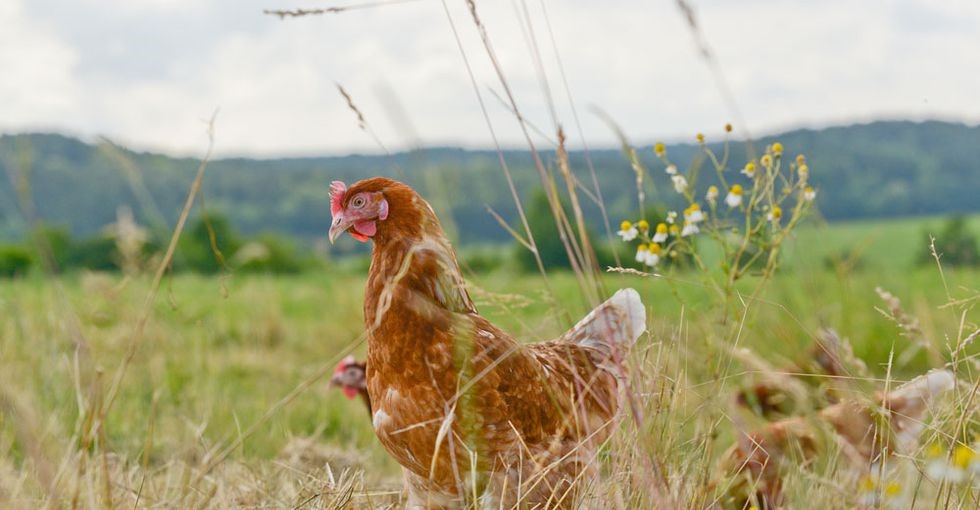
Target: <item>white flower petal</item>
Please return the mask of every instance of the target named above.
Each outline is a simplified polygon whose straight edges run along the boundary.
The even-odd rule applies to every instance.
[[[725,202],[730,208],[734,208],[740,206],[742,202],[742,194],[729,193],[726,197]]]

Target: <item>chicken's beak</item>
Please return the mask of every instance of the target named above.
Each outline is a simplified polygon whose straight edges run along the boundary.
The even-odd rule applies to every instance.
[[[328,237],[331,244],[333,244],[338,237],[352,226],[353,222],[349,220],[340,212],[338,215],[334,216],[329,231]]]

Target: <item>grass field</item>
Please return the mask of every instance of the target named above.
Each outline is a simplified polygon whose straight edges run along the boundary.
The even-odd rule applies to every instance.
[[[0,282],[0,502],[29,509],[47,501],[55,506],[184,507],[329,507],[346,501],[358,507],[398,500],[399,468],[376,443],[364,406],[327,387],[326,378],[348,347],[363,357],[361,312],[365,271],[343,263],[319,272],[288,277],[231,275],[219,278],[184,275],[166,277],[112,408],[93,438],[84,432],[93,417],[80,411],[105,398],[136,331],[151,278],[88,273]],[[707,469],[733,434],[727,415],[733,391],[759,376],[759,366],[731,353],[735,342],[760,362],[777,368],[802,357],[819,327],[833,327],[851,341],[856,355],[868,365],[865,388],[882,386],[875,378],[901,381],[946,362],[962,338],[977,329],[980,271],[915,265],[916,252],[925,250],[924,236],[939,220],[907,220],[803,227],[784,255],[785,270],[776,276],[737,330],[720,323],[712,297],[695,272],[681,272],[660,279],[608,274],[606,288],[637,287],[650,311],[650,337],[641,340],[633,377],[645,388],[669,388],[669,396],[647,402],[652,420],[638,442],[661,453],[672,474],[682,478]],[[472,293],[483,315],[527,341],[551,339],[587,310],[571,274],[553,273],[544,281],[540,276],[514,273],[506,267],[493,273],[471,275]],[[819,470],[790,481],[787,491],[794,500],[845,508],[855,501],[849,482]],[[928,438],[947,439],[977,432],[977,416],[968,391],[961,390]],[[905,337],[875,290],[879,285],[901,299],[904,310],[919,320],[922,339]],[[942,500],[923,499],[923,508],[975,507],[978,492],[966,490]],[[957,376],[968,384],[977,381],[976,344],[958,355]],[[836,254],[860,249],[860,265],[831,264]],[[610,448],[614,452],[638,433],[628,426]],[[336,478],[349,465],[357,475],[349,482],[330,478],[325,463]],[[826,487],[823,495],[807,496],[807,487]],[[962,432],[949,416],[967,417]],[[621,498],[631,508],[628,481]],[[558,306],[549,305],[549,294],[557,297]]]

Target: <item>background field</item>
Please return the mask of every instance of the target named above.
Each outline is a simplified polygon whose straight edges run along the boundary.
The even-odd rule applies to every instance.
[[[129,501],[146,479],[157,480],[139,491],[146,502],[164,501],[175,492],[191,492],[188,500],[232,506],[250,501],[276,501],[271,506],[296,504],[317,491],[267,487],[276,476],[301,480],[328,464],[338,472],[350,466],[363,473],[365,486],[384,498],[399,487],[398,469],[377,444],[361,401],[348,401],[320,377],[281,408],[275,404],[306,380],[329,373],[342,352],[353,345],[355,355],[363,355],[361,312],[365,271],[363,262],[353,259],[294,276],[244,274],[168,276],[100,441],[124,467],[116,479],[116,501]],[[977,301],[980,270],[948,268],[942,276],[936,266],[914,263],[926,251],[925,236],[941,224],[938,218],[804,226],[784,256],[784,267],[746,321],[738,342],[775,367],[803,359],[817,328],[830,326],[849,339],[873,376],[884,378],[892,348],[895,360],[890,377],[901,382],[936,363],[878,309],[886,308],[874,290],[879,285],[901,298],[906,310],[917,318],[934,351],[944,358],[979,319],[974,309],[941,306],[956,298]],[[0,284],[0,385],[6,406],[0,418],[0,458],[9,476],[0,476],[0,493],[30,500],[41,490],[29,477],[13,476],[19,465],[46,459],[55,471],[75,454],[79,439],[78,393],[97,399],[123,359],[150,283],[149,276],[126,277],[109,273],[75,272],[51,280],[39,273]],[[728,357],[717,343],[696,336],[715,327],[712,301],[694,271],[661,278],[607,275],[606,287],[636,286],[651,311],[651,336],[642,343],[640,352],[675,351],[677,356],[668,373],[638,373],[638,379],[687,378],[697,398],[729,402],[735,389],[751,380],[758,367],[746,366],[729,371],[732,383],[713,379],[711,367]],[[555,272],[546,281],[560,302],[549,307],[541,277],[520,272],[506,264],[491,273],[469,273],[471,291],[484,315],[528,342],[552,338],[587,310],[571,273]],[[219,498],[181,478],[175,466],[200,466],[237,439],[223,465],[246,465],[245,472],[262,473],[262,484],[249,477],[236,478],[238,493],[218,478]],[[103,389],[76,388],[75,363],[94,383]],[[856,250],[859,263],[841,262],[841,254]],[[719,395],[701,395],[699,389],[718,384]],[[126,471],[140,465],[142,476],[126,480]],[[971,217],[971,229],[980,225],[980,217]],[[73,338],[86,346],[76,350]]]

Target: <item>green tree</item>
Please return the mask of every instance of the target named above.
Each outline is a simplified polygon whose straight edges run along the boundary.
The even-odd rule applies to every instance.
[[[532,231],[542,262],[546,268],[570,268],[571,264],[568,254],[558,232],[554,217],[547,196],[543,190],[537,189],[532,195],[526,209],[528,223]],[[586,235],[588,235],[595,250],[598,263],[600,267],[615,265],[615,259],[611,250],[604,239],[600,240],[592,233],[591,229],[586,228]],[[527,271],[537,271],[537,264],[532,252],[516,241],[516,257],[519,267]],[[625,245],[616,244],[621,260],[625,257],[632,257]],[[570,209],[567,203],[562,199],[562,206],[567,214]],[[516,232],[523,232],[523,227],[517,227]]]
[[[13,277],[23,275],[29,271],[34,262],[34,258],[30,250],[25,247],[18,245],[0,245],[0,276],[5,277]]]
[[[243,243],[227,217],[219,213],[208,213],[199,216],[181,238],[179,243],[180,257],[175,264],[177,269],[186,269],[207,274],[215,273],[227,268],[228,264],[226,259],[239,250]]]
[[[965,217],[960,214],[947,219],[942,229],[935,239],[935,250],[941,257],[941,262],[948,266],[980,266],[980,249],[978,249],[978,239],[976,233],[970,229]],[[934,260],[931,251],[925,251],[919,258],[920,264],[933,264]],[[928,232],[925,236],[927,247],[930,240]]]

